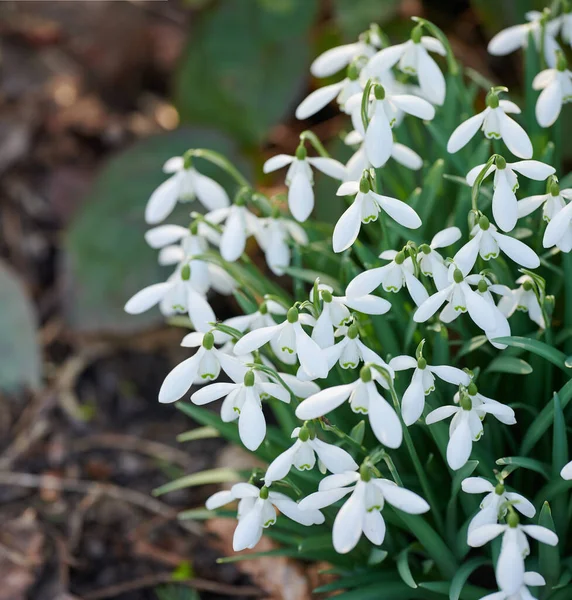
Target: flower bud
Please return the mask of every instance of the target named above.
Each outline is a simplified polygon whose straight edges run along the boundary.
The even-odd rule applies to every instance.
[[[258,311],[261,315],[264,315],[268,313],[268,308],[266,302],[262,302],[259,306]]]
[[[347,78],[352,81],[356,81],[358,79],[359,75],[359,71],[355,63],[352,62],[348,67],[346,73]]]
[[[198,235],[199,226],[199,222],[196,220],[195,220],[191,222],[189,226],[189,230],[190,234],[194,236]]]
[[[464,277],[462,271],[458,269],[455,269],[453,274],[453,278],[455,283],[460,284],[464,279]]]
[[[469,395],[474,396],[478,393],[478,389],[475,383],[473,382],[471,382],[468,387],[467,390],[469,394]]]
[[[267,486],[263,486],[260,490],[259,494],[259,498],[264,500],[268,499],[269,495],[269,491]]]
[[[377,83],[374,87],[374,93],[376,100],[384,100],[385,98],[385,90],[383,86]]]
[[[300,143],[296,150],[296,158],[299,160],[305,160],[307,157],[307,151],[303,143]]]
[[[421,357],[420,357],[417,362],[417,368],[421,370],[422,370],[426,369],[427,365],[427,362],[425,358]]]
[[[509,514],[507,518],[507,524],[512,528],[516,528],[519,524],[519,518],[515,511],[513,509]]]
[[[360,181],[359,187],[359,191],[364,194],[370,192],[371,188],[370,183],[367,177],[363,176]]]
[[[553,181],[550,185],[549,191],[551,195],[555,197],[560,195],[560,188],[557,182]]]
[[[181,279],[187,282],[190,278],[191,272],[190,265],[186,264],[182,267],[181,272]]]
[[[506,167],[506,160],[503,156],[498,155],[495,160],[495,164],[498,170],[504,170]]]
[[[361,480],[365,482],[369,482],[371,479],[371,474],[370,467],[366,463],[362,463],[360,467],[360,476]]]
[[[423,26],[419,23],[417,26],[413,28],[410,38],[415,44],[419,44],[421,41],[422,36],[423,32]]]
[[[307,426],[305,424],[300,430],[298,435],[298,439],[303,442],[307,442],[310,437],[310,432]]]
[[[559,72],[563,72],[566,71],[567,67],[567,63],[566,59],[564,55],[561,51],[557,51],[557,59],[556,68]]]
[[[489,220],[486,216],[482,215],[479,219],[478,223],[480,228],[485,231],[489,229],[490,225],[490,221]]]
[[[404,264],[403,263],[405,259],[405,255],[403,251],[401,251],[397,253],[394,259],[394,262],[398,265]]]
[[[505,491],[505,486],[501,483],[500,483],[495,486],[495,490],[494,490],[497,495],[503,495]]]
[[[347,335],[349,339],[353,339],[357,338],[359,333],[357,325],[354,323],[348,327]]]
[[[212,332],[208,332],[204,334],[203,338],[202,345],[206,350],[210,350],[213,348],[214,344],[214,336]]]
[[[499,101],[498,94],[494,91],[492,90],[487,94],[486,99],[486,105],[492,109],[495,109],[499,107]]]
[[[419,248],[420,251],[425,254],[428,255],[431,253],[431,247],[427,244],[422,244]]]
[[[294,307],[292,307],[288,310],[287,315],[287,321],[292,324],[298,322],[299,317],[299,313],[297,309]]]
[[[488,288],[488,286],[485,280],[483,279],[482,279],[478,282],[478,286],[477,288],[480,293],[484,293],[487,292]]]
[[[321,296],[324,302],[327,303],[331,303],[333,299],[333,297],[331,293],[327,290],[322,290],[321,292]]]
[[[466,394],[462,394],[460,401],[460,404],[462,409],[468,411],[472,410],[472,402],[470,398]]]
[[[525,280],[522,285],[524,290],[527,291],[531,291],[533,287],[532,282],[528,280]]]

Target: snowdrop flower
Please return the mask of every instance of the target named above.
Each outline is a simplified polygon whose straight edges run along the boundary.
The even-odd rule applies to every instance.
[[[370,110],[372,115],[365,133],[364,144],[366,155],[371,165],[377,168],[383,166],[391,156],[393,145],[393,139],[392,128],[396,121],[399,110],[424,120],[432,120],[435,115],[435,109],[430,103],[423,99],[412,95],[404,94],[389,94],[381,84],[373,85],[374,100]]]
[[[430,366],[421,354],[417,359],[412,357],[402,355],[392,358],[389,365],[396,371],[415,369],[410,383],[403,395],[401,403],[401,411],[404,423],[409,426],[416,422],[422,415],[425,404],[425,397],[435,390],[435,376],[451,384],[469,386],[470,378],[468,374],[457,368],[445,365]]]
[[[273,525],[277,519],[276,509],[291,520],[306,526],[324,523],[324,517],[319,510],[300,510],[299,505],[286,495],[269,490],[267,486],[259,488],[249,483],[236,483],[229,491],[219,491],[207,499],[205,507],[209,510],[214,510],[239,499],[237,519],[238,524],[233,537],[233,548],[235,552],[255,547],[262,537],[263,529]]]
[[[349,98],[355,94],[360,93],[362,88],[359,79],[359,71],[355,64],[350,64],[347,70],[347,76],[340,82],[322,87],[312,92],[300,103],[295,112],[296,119],[304,120],[315,114],[321,110],[335,98],[342,109]]]
[[[511,505],[522,514],[529,518],[534,517],[536,510],[531,502],[520,494],[506,491],[505,484],[500,482],[494,485],[487,480],[481,477],[470,477],[463,480],[461,484],[462,489],[465,493],[476,494],[487,493],[480,505],[480,509],[469,524],[468,533],[484,525],[495,524],[507,514],[508,506]]]
[[[273,216],[259,220],[260,228],[255,232],[255,236],[261,248],[264,252],[267,265],[274,274],[278,276],[282,276],[290,265],[291,261],[291,249],[288,241],[292,240],[297,244],[301,246],[307,245],[308,239],[305,230],[292,220],[283,218],[279,216]]]
[[[211,178],[201,174],[192,166],[186,165],[184,157],[173,157],[164,164],[163,171],[172,175],[153,192],[146,206],[145,213],[145,221],[150,224],[157,224],[169,216],[174,209],[178,200],[185,201],[192,201],[196,198],[204,205],[207,210],[213,210],[229,206],[230,201],[227,194],[223,187]]]
[[[335,226],[332,239],[334,252],[338,253],[347,249],[354,243],[358,236],[361,228],[361,223],[367,223],[377,220],[379,212],[383,211],[401,225],[410,229],[417,229],[422,223],[416,212],[404,202],[393,198],[375,193],[371,188],[370,183],[366,177],[362,177],[360,181],[349,181],[342,184],[336,194],[340,196],[355,195],[353,203],[342,215]]]
[[[475,383],[471,382],[467,388],[465,393],[467,394],[473,405],[473,407],[479,408],[485,405],[492,406],[494,410],[489,412],[493,413],[497,420],[506,425],[514,425],[516,422],[515,414],[513,409],[491,398],[489,398],[480,393]],[[462,396],[459,391],[454,394],[454,401],[456,404],[460,404]]]
[[[296,416],[302,420],[309,420],[321,417],[334,410],[348,400],[353,413],[368,414],[370,424],[375,435],[380,442],[389,448],[398,448],[402,441],[402,430],[399,418],[393,408],[377,390],[375,379],[384,380],[367,365],[361,369],[359,378],[353,383],[330,387],[319,392],[303,401],[296,409]],[[393,370],[386,365],[382,365],[390,375],[393,379]]]
[[[562,469],[560,473],[561,477],[566,480],[571,480],[572,478],[572,461],[568,463],[562,468]]]
[[[437,289],[442,289],[447,286],[448,282],[447,277],[448,269],[442,256],[436,250],[440,248],[445,248],[450,246],[460,239],[462,234],[459,228],[455,227],[449,227],[437,233],[433,238],[429,244],[422,244],[419,248],[419,252],[417,258],[421,272],[425,275],[434,279]]]
[[[398,293],[404,285],[418,307],[428,298],[428,294],[422,283],[416,278],[412,257],[406,257],[404,251],[387,250],[381,253],[379,257],[385,260],[390,260],[390,263],[381,267],[370,269],[357,275],[348,285],[346,293],[349,298],[365,296],[381,285],[386,292]]]
[[[288,310],[286,319],[282,324],[265,327],[249,332],[237,342],[234,349],[235,353],[240,355],[254,351],[269,342],[273,351],[280,360],[287,364],[295,364],[297,357],[302,370],[312,379],[328,377],[328,369],[326,359],[317,343],[303,330],[302,324],[314,325],[312,317],[306,314],[299,314],[297,309],[293,307]]]
[[[544,53],[545,60],[550,67],[554,67],[556,63],[556,52],[561,49],[555,39],[560,23],[556,20],[548,21],[544,13],[537,11],[528,11],[525,16],[529,22],[524,24],[509,27],[496,34],[490,41],[487,48],[489,53],[496,56],[503,56],[511,53],[520,48],[527,48],[529,37],[531,34],[538,49],[541,47],[543,34],[542,30],[544,24],[544,44],[542,49]]]
[[[554,216],[548,224],[545,231],[543,239],[543,247],[548,248],[556,245],[562,252],[569,252],[572,248],[572,202],[568,204]]]
[[[494,172],[492,208],[494,218],[498,226],[505,232],[511,231],[515,227],[518,217],[518,205],[515,193],[519,186],[517,172],[530,179],[542,181],[555,173],[555,169],[551,166],[535,160],[526,160],[509,163],[501,156],[496,155],[495,164],[490,166],[484,177],[485,178]],[[467,182],[472,186],[485,164],[474,167],[467,175]]]
[[[318,284],[319,295],[322,301],[322,309],[313,329],[312,338],[323,350],[334,345],[334,330],[351,322],[350,308],[369,315],[379,315],[387,313],[392,305],[386,300],[373,295],[365,294],[356,297],[340,296],[333,296],[333,287],[323,284]],[[310,294],[310,301],[314,303],[314,287]]]
[[[452,322],[459,314],[467,312],[476,325],[486,332],[495,318],[493,310],[489,303],[478,294],[472,290],[462,271],[453,264],[449,267],[448,278],[448,285],[428,298],[416,311],[413,316],[415,322],[421,323],[426,321],[437,312],[442,305],[447,303],[439,318],[444,322]]]
[[[375,52],[375,47],[369,44],[364,40],[361,39],[357,42],[338,46],[327,50],[318,56],[312,63],[310,67],[310,71],[313,76],[319,78],[323,78],[331,76],[338,72],[342,69],[347,67],[353,62],[360,59],[369,59]]]
[[[538,123],[543,127],[549,127],[555,123],[561,111],[563,105],[572,101],[572,72],[568,70],[564,56],[560,53],[558,59],[556,68],[548,69],[542,71],[536,75],[532,83],[533,89],[542,91],[538,98],[535,111]]]
[[[548,222],[559,212],[565,207],[568,201],[572,200],[572,188],[561,189],[556,181],[552,181],[548,187],[548,192],[544,194],[530,196],[522,199],[518,203],[518,217],[521,218],[529,215],[543,205],[543,219]]]
[[[540,304],[534,290],[534,285],[532,280],[528,275],[523,275],[515,281],[521,286],[502,297],[499,303],[498,308],[507,318],[513,315],[515,311],[528,312],[530,319],[543,329],[545,328],[545,322]]]
[[[346,164],[346,181],[360,180],[363,171],[371,166],[365,152],[365,147],[362,134],[355,129],[347,135],[344,140],[345,144],[351,146],[360,145]],[[390,157],[403,166],[412,170],[419,170],[423,165],[423,159],[415,152],[410,148],[394,140],[391,150]]]
[[[563,9],[566,11],[560,16],[561,26],[561,34],[563,41],[567,44],[572,46],[572,12],[569,12],[569,9]]]
[[[382,545],[386,531],[386,525],[381,513],[386,502],[398,509],[409,514],[421,514],[429,511],[429,506],[423,498],[385,478],[376,478],[372,476],[371,471],[366,465],[362,465],[359,472],[351,471],[326,477],[319,483],[319,490],[300,501],[299,506],[301,510],[317,510],[331,505],[351,493],[350,497],[339,511],[333,524],[332,539],[334,549],[341,554],[349,553],[357,544],[363,533],[374,545]]]
[[[512,409],[497,402],[481,402],[467,393],[463,393],[460,398],[458,406],[450,405],[439,407],[427,415],[426,424],[430,425],[453,416],[449,430],[449,441],[447,447],[447,461],[451,469],[457,470],[464,466],[471,456],[472,444],[480,439],[483,433],[482,421],[487,413],[494,415],[497,419],[506,423],[515,417]]]
[[[366,71],[371,77],[377,76],[397,65],[402,72],[417,76],[422,95],[434,104],[442,105],[444,101],[446,92],[445,79],[437,64],[427,51],[434,52],[442,56],[446,56],[446,50],[443,45],[438,39],[427,36],[422,36],[422,25],[417,25],[412,31],[410,40],[404,43],[382,49],[373,56],[367,64]]]
[[[490,139],[502,139],[510,151],[520,158],[528,159],[532,157],[533,151],[532,144],[525,130],[515,121],[509,117],[507,113],[513,113],[520,114],[520,108],[512,102],[499,99],[496,92],[490,92],[487,96],[487,106],[485,110],[460,124],[452,133],[447,144],[448,153],[454,153],[461,149],[472,139],[479,129],[482,129],[486,137]]]
[[[482,215],[471,231],[472,239],[463,246],[455,255],[453,260],[459,269],[466,275],[471,272],[479,255],[483,260],[488,261],[492,258],[497,258],[501,250],[512,260],[517,264],[530,269],[534,269],[540,267],[540,260],[537,254],[524,243],[514,238],[499,233],[496,227],[489,222],[488,218]]]
[[[335,333],[336,337],[344,336],[341,341],[325,349],[325,354],[329,369],[330,371],[337,362],[342,369],[352,369],[357,367],[360,362],[377,364],[386,367],[386,363],[373,351],[366,346],[360,339],[357,325],[353,322],[352,325],[339,327]]]
[[[541,542],[555,547],[558,542],[558,536],[548,528],[537,525],[520,525],[518,515],[512,510],[507,519],[507,524],[492,524],[484,525],[472,531],[468,536],[468,545],[474,547],[480,547],[502,534],[503,535],[500,554],[498,558],[495,571],[497,583],[502,591],[509,595],[518,593],[524,583],[525,570],[524,559],[530,552],[527,535]]]
[[[296,427],[290,436],[297,439],[293,445],[273,460],[268,467],[265,476],[265,483],[268,487],[272,482],[280,480],[287,476],[292,466],[296,467],[299,471],[310,470],[314,467],[317,454],[320,470],[324,473],[328,470],[332,473],[340,473],[357,470],[358,466],[349,453],[337,446],[322,441],[306,426]]]
[[[503,591],[496,592],[483,597],[479,600],[536,600],[527,588],[527,586],[532,586],[536,587],[545,585],[546,583],[545,579],[537,572],[530,571],[524,573],[523,580],[523,584],[515,594],[509,594]]]
[[[254,214],[247,209],[245,200],[243,196],[239,195],[235,202],[230,206],[225,208],[221,208],[206,214],[205,219],[214,225],[218,225],[224,222],[223,232],[220,238],[219,246],[221,255],[224,260],[231,262],[238,260],[245,250],[247,238],[254,233],[258,231],[260,227],[259,220]]]
[[[494,284],[488,279],[481,275],[471,275],[466,278],[467,283],[477,286],[475,292],[489,303],[493,311],[494,319],[485,331],[486,336],[493,346],[498,349],[505,349],[507,345],[494,341],[498,338],[512,335],[511,334],[510,326],[504,313],[497,306],[492,294],[496,294],[504,297],[512,293],[510,289],[506,286],[498,284]]]
[[[286,316],[288,310],[283,306],[274,300],[265,297],[264,301],[260,305],[257,311],[249,314],[232,317],[224,321],[224,324],[229,326],[243,333],[249,330],[252,331],[258,329],[275,325],[276,323],[271,315],[282,316]]]
[[[178,365],[167,375],[159,391],[159,402],[164,403],[174,402],[182,397],[194,383],[206,383],[217,378],[221,369],[234,380],[242,378],[247,369],[241,361],[228,355],[214,347],[215,337],[211,331],[203,335],[197,332],[193,332],[184,338],[181,344],[186,347],[199,347],[195,354]]]
[[[219,399],[225,397],[221,409],[221,418],[223,422],[231,422],[238,419],[238,427],[240,439],[247,449],[254,451],[259,447],[266,435],[266,424],[261,401],[261,397],[273,397],[285,403],[290,403],[290,393],[281,385],[274,382],[264,381],[257,377],[255,371],[244,368],[242,380],[235,378],[233,383],[217,382],[200,389],[191,396],[191,401],[197,405],[204,405]]]
[[[181,263],[166,282],[151,285],[139,291],[126,303],[124,310],[130,314],[141,314],[158,304],[163,315],[168,316],[179,313],[187,313],[195,329],[204,332],[209,331],[216,320],[215,314],[204,293],[195,289],[193,283],[196,281],[199,286],[204,288],[204,274],[202,269],[203,261],[190,261],[199,263],[199,275],[194,281],[191,263]]]
[[[269,173],[284,167],[290,164],[286,177],[286,184],[289,188],[288,203],[290,211],[296,220],[303,222],[307,220],[314,207],[313,174],[311,166],[333,178],[342,181],[346,178],[346,170],[343,164],[334,159],[326,157],[308,157],[305,147],[301,144],[298,148],[295,157],[283,154],[276,155],[265,162],[263,168],[264,173]]]

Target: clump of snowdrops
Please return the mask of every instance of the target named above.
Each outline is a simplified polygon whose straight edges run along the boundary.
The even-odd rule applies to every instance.
[[[430,22],[415,17],[409,40],[392,46],[376,25],[362,34],[357,42],[327,50],[311,64],[314,78],[337,77],[338,81],[314,90],[298,107],[295,115],[303,121],[335,102],[349,124],[342,141],[351,149],[344,163],[332,157],[312,131],[304,131],[293,154],[272,156],[263,171],[284,173],[288,193],[269,198],[255,189],[227,159],[206,149],[193,149],[165,163],[166,181],[153,193],[146,206],[147,241],[173,270],[167,281],[149,286],[129,300],[125,311],[137,314],[157,305],[165,316],[191,330],[182,340],[190,355],[167,375],[158,396],[202,424],[187,440],[217,434],[246,447],[268,466],[245,474],[226,469],[193,474],[164,486],[159,493],[193,484],[232,481],[234,485],[209,497],[205,510],[190,510],[180,518],[237,517],[234,550],[254,549],[264,533],[279,543],[273,554],[328,561],[338,578],[316,591],[345,590],[338,598],[571,599],[572,547],[568,534],[572,511],[572,469],[567,443],[572,381],[572,176],[562,172],[560,112],[572,98],[572,76],[564,57],[572,39],[572,14],[557,3],[552,12],[528,13],[528,23],[503,30],[490,41],[489,52],[500,56],[524,48],[525,101],[522,109],[508,89],[460,66],[442,32]],[[211,292],[233,295],[244,314],[220,322],[210,305]],[[177,203],[196,199],[205,211],[191,213],[190,224],[164,224]],[[231,194],[200,170],[205,160],[214,163],[237,182]],[[312,218],[316,201],[333,213],[341,200],[343,212],[333,227]],[[244,251],[251,235],[264,254],[267,268],[259,269]],[[335,180],[338,194],[315,197],[314,177]],[[221,414],[202,408],[216,402]],[[281,286],[275,275],[291,277]]]

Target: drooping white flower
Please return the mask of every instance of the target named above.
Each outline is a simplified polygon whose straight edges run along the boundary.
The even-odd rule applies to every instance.
[[[564,12],[559,18],[561,26],[561,37],[565,43],[572,46],[572,12]]]
[[[252,352],[269,342],[273,351],[280,360],[287,364],[294,364],[298,358],[303,371],[311,378],[325,378],[328,373],[327,363],[324,355],[317,343],[302,328],[302,324],[314,325],[314,320],[310,315],[298,313],[297,309],[291,307],[287,314],[287,318],[283,323],[257,329],[248,333],[237,342],[234,349],[235,353],[240,354]]]
[[[393,408],[378,391],[376,384],[376,379],[382,385],[386,382],[376,371],[367,367],[363,367],[357,380],[352,383],[327,388],[304,400],[296,409],[296,416],[302,420],[308,420],[320,417],[334,410],[348,400],[353,412],[368,415],[371,427],[378,440],[387,447],[396,448],[400,446],[402,441],[402,428],[397,414]],[[393,379],[393,369],[385,364],[382,365]]]
[[[303,228],[292,220],[280,217],[268,217],[259,220],[259,229],[255,232],[255,236],[261,248],[264,252],[267,265],[274,274],[278,276],[282,276],[290,265],[292,252],[288,242],[292,240],[297,244],[301,246],[307,245],[308,241],[307,235]]]
[[[435,376],[442,380],[452,384],[468,386],[470,382],[470,376],[460,369],[446,365],[428,365],[426,359],[421,356],[417,359],[413,357],[403,355],[392,358],[389,365],[396,371],[415,369],[409,385],[403,394],[401,405],[401,411],[404,423],[409,426],[416,422],[422,415],[425,404],[425,397],[435,390]]]
[[[227,194],[223,187],[214,180],[200,173],[192,166],[185,167],[185,161],[183,157],[173,157],[166,162],[163,167],[164,172],[172,175],[155,190],[149,199],[145,211],[145,219],[148,224],[158,224],[169,216],[174,209],[177,201],[191,201],[196,198],[204,205],[207,210],[213,210],[229,206],[230,201]]]
[[[377,220],[379,214],[382,210],[402,226],[411,229],[418,229],[422,223],[416,212],[404,202],[394,198],[378,194],[373,191],[367,178],[363,177],[360,181],[350,181],[343,183],[337,191],[337,195],[342,196],[356,195],[351,205],[342,215],[335,226],[332,239],[334,252],[341,252],[349,248],[358,237],[362,223],[368,223]]]
[[[571,480],[572,478],[572,461],[568,463],[562,468],[562,469],[560,473],[561,477],[566,480]]]
[[[552,67],[556,65],[556,53],[561,49],[555,39],[560,24],[558,20],[548,20],[541,11],[528,11],[525,16],[528,22],[523,24],[509,27],[496,34],[490,41],[487,48],[489,53],[496,56],[503,56],[509,54],[518,49],[527,47],[530,35],[531,35],[538,50],[543,45],[542,50],[547,64]]]
[[[475,115],[462,123],[454,130],[449,139],[447,149],[449,153],[454,153],[461,149],[472,139],[479,129],[482,129],[486,137],[490,139],[502,139],[510,151],[519,158],[528,159],[532,157],[533,151],[532,144],[527,133],[518,123],[508,116],[508,113],[520,114],[520,108],[512,102],[505,100],[499,100],[496,93],[487,95],[487,106],[484,111]]]
[[[217,492],[206,500],[206,509],[214,510],[234,501],[239,500],[237,517],[238,523],[233,536],[233,548],[236,552],[255,547],[262,537],[263,529],[273,525],[277,519],[276,509],[291,520],[306,526],[324,523],[324,517],[320,511],[311,509],[302,511],[296,502],[284,494],[272,491],[266,486],[260,488],[248,483],[238,483],[232,486],[231,490]]]
[[[319,88],[312,92],[300,103],[295,112],[296,119],[304,120],[320,111],[332,101],[336,99],[342,110],[345,104],[350,97],[361,92],[362,88],[359,78],[359,72],[356,66],[352,64],[348,67],[347,75],[342,81]]]
[[[470,275],[465,279],[469,284],[476,286],[476,293],[489,303],[493,311],[494,319],[485,331],[486,336],[494,347],[500,349],[505,349],[507,345],[494,340],[501,337],[511,336],[511,331],[507,318],[497,305],[493,297],[493,293],[501,296],[501,300],[504,296],[511,295],[511,290],[506,286],[499,284],[494,284],[487,278],[481,275]]]
[[[512,594],[502,591],[488,594],[479,600],[538,600],[534,597],[533,597],[527,586],[531,586],[536,587],[545,585],[546,583],[545,579],[538,572],[529,571],[524,573],[523,580],[523,584],[516,594]]]
[[[376,50],[374,46],[361,39],[359,41],[331,48],[319,55],[312,63],[310,67],[310,71],[313,76],[319,78],[324,78],[334,75],[342,69],[347,67],[353,62],[360,59],[368,59],[374,54]]]
[[[430,425],[453,416],[449,430],[449,441],[447,447],[447,461],[452,470],[457,470],[464,466],[470,457],[473,443],[479,440],[483,434],[482,421],[488,412],[505,424],[514,424],[514,410],[496,401],[484,402],[475,395],[471,396],[467,393],[462,393],[458,405],[448,405],[439,407],[427,415],[426,423]]]
[[[274,459],[268,467],[265,476],[265,483],[268,487],[272,482],[280,480],[287,476],[292,466],[301,471],[310,470],[314,467],[317,456],[321,472],[325,473],[327,469],[332,473],[340,473],[357,470],[358,466],[349,453],[337,446],[322,441],[306,427],[298,427],[293,430],[291,437],[296,439],[293,445]]]
[[[543,219],[548,222],[559,212],[565,207],[568,201],[572,200],[572,188],[563,189],[561,190],[557,182],[553,181],[549,186],[548,192],[544,194],[535,195],[524,198],[518,201],[518,218],[526,217],[542,206]]]
[[[530,319],[536,323],[543,329],[545,328],[545,322],[539,302],[533,288],[533,282],[529,276],[523,275],[515,281],[521,286],[516,289],[512,290],[510,294],[503,295],[498,306],[499,310],[508,318],[516,311],[528,312]]]
[[[223,259],[229,262],[237,261],[246,249],[246,242],[249,237],[259,230],[260,226],[258,217],[248,210],[243,199],[239,197],[231,206],[215,210],[205,215],[205,219],[212,224],[217,225],[224,223],[223,232],[220,238],[219,245],[220,252]]]
[[[428,52],[434,52],[442,56],[446,56],[446,51],[442,43],[436,38],[421,35],[421,29],[418,25],[412,32],[411,39],[404,43],[385,48],[376,53],[370,60],[365,69],[366,73],[371,77],[376,77],[389,70],[395,65],[404,73],[417,76],[422,96],[434,104],[442,105],[444,101],[446,92],[445,79],[439,67]]]
[[[243,362],[234,357],[227,354],[214,346],[215,336],[211,331],[203,335],[197,332],[192,332],[183,339],[181,345],[187,347],[195,347],[200,346],[194,355],[177,365],[166,377],[159,391],[159,402],[164,403],[174,402],[182,397],[193,384],[204,383],[215,380],[218,376],[221,369],[234,380],[241,380],[247,370]]]
[[[326,477],[319,483],[319,490],[300,501],[299,506],[301,510],[319,510],[335,503],[350,493],[352,494],[339,511],[334,522],[332,534],[333,546],[338,553],[343,554],[350,552],[357,544],[363,533],[373,544],[381,545],[385,537],[386,527],[381,512],[386,502],[398,509],[410,514],[421,514],[429,511],[429,506],[425,500],[413,492],[397,485],[388,479],[373,477],[369,470],[362,467],[359,472],[351,471]]]
[[[360,180],[363,171],[371,166],[366,154],[362,135],[356,129],[347,135],[344,139],[345,144],[351,146],[358,146],[355,152],[346,164],[346,181]],[[419,170],[423,165],[423,160],[421,156],[405,145],[397,142],[394,140],[390,157],[403,166],[412,170]]]
[[[407,94],[391,94],[380,84],[376,84],[373,89],[374,100],[368,109],[371,115],[364,137],[364,146],[367,158],[373,167],[377,168],[383,166],[391,156],[393,147],[393,140],[392,127],[396,123],[398,112],[401,111],[424,120],[432,120],[435,115],[435,109],[430,103],[419,97]],[[359,132],[359,123],[354,121],[354,125]]]
[[[234,382],[230,383],[222,382],[213,383],[193,393],[191,400],[194,404],[204,405],[219,399],[225,397],[221,407],[221,418],[223,422],[231,422],[238,419],[238,427],[240,439],[247,449],[254,451],[259,447],[266,435],[266,424],[261,401],[263,397],[273,397],[285,403],[290,403],[290,393],[280,384],[275,382],[262,380],[255,371],[250,371],[245,366],[242,380],[231,376]]]
[[[264,173],[269,173],[284,167],[290,164],[286,177],[286,184],[289,188],[288,203],[290,211],[296,220],[303,222],[307,220],[314,207],[313,174],[311,166],[333,178],[342,181],[346,178],[346,167],[338,161],[328,157],[308,157],[307,152],[302,144],[297,149],[295,157],[284,154],[276,155],[265,162],[263,168]]]
[[[404,251],[387,250],[381,253],[379,257],[385,260],[390,260],[390,263],[381,267],[370,269],[359,274],[348,285],[346,292],[348,298],[361,297],[373,291],[381,285],[386,292],[396,293],[405,286],[416,305],[420,306],[428,297],[426,289],[416,276],[412,257],[406,257]]]
[[[543,247],[548,248],[556,245],[562,252],[569,252],[572,248],[572,202],[570,202],[551,219],[546,228],[543,239]]]
[[[476,325],[486,332],[495,318],[494,312],[490,304],[472,289],[460,269],[453,264],[449,267],[448,278],[448,285],[431,296],[417,309],[413,316],[414,322],[423,323],[436,313],[445,302],[447,304],[439,316],[443,322],[450,322],[457,318],[459,314],[467,312]]]
[[[351,323],[351,315],[350,308],[369,315],[379,315],[387,313],[391,309],[391,304],[383,298],[367,294],[355,297],[341,296],[334,296],[332,287],[325,284],[318,284],[319,296],[322,302],[320,314],[315,323],[312,334],[312,338],[323,350],[335,345],[334,334],[336,329]],[[314,287],[310,293],[310,301],[314,303]]]
[[[442,289],[448,285],[447,275],[448,269],[443,258],[436,249],[449,247],[461,238],[461,232],[459,228],[455,227],[449,227],[437,233],[432,239],[430,244],[422,244],[419,248],[420,251],[417,256],[421,272],[425,275],[434,279],[437,289]]]
[[[254,311],[253,313],[231,317],[223,323],[243,333],[249,330],[253,331],[260,328],[272,326],[276,324],[271,315],[282,316],[286,316],[287,310],[284,306],[266,296],[264,301],[260,304],[258,310]]]
[[[515,238],[499,233],[496,227],[483,215],[479,219],[471,231],[472,239],[463,246],[455,255],[453,260],[459,269],[466,275],[471,272],[479,255],[486,261],[498,257],[501,250],[512,260],[517,264],[530,269],[534,269],[540,267],[540,260],[537,254],[525,244]]]
[[[462,481],[461,486],[464,493],[477,494],[487,493],[480,504],[480,508],[469,524],[468,533],[469,533],[483,525],[494,524],[498,523],[499,519],[504,518],[508,511],[508,506],[511,505],[522,514],[531,519],[536,513],[536,509],[530,501],[520,494],[513,492],[508,492],[504,484],[499,482],[495,485],[481,477],[468,477]]]
[[[495,571],[497,583],[502,592],[509,595],[518,593],[524,584],[525,570],[524,559],[530,552],[527,535],[543,543],[553,546],[558,544],[558,536],[548,528],[537,525],[520,525],[518,517],[514,512],[507,517],[508,524],[488,524],[475,529],[468,535],[468,545],[474,547],[480,547],[502,534],[503,535],[500,554],[498,558]]]
[[[518,178],[516,173],[537,181],[543,181],[555,173],[554,167],[535,160],[525,160],[512,163],[507,163],[503,157],[497,156],[496,163],[490,166],[484,177],[485,178],[494,172],[492,208],[494,218],[498,226],[504,231],[511,231],[515,227],[518,217],[518,205],[515,193],[519,186]],[[472,186],[485,164],[474,167],[467,175],[467,182]]]
[[[549,127],[555,123],[561,111],[563,105],[572,101],[572,72],[566,68],[566,62],[562,57],[562,62],[558,60],[558,68],[548,69],[544,70],[537,74],[532,83],[533,89],[542,91],[538,98],[535,111],[536,117],[539,124],[543,127]]]

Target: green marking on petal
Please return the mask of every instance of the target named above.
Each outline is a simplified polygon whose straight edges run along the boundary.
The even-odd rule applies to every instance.
[[[482,258],[487,261],[493,258],[497,258],[499,254],[498,252],[491,252],[487,254]]]
[[[290,354],[294,354],[294,350],[290,348],[286,347],[282,347],[281,350]]]

